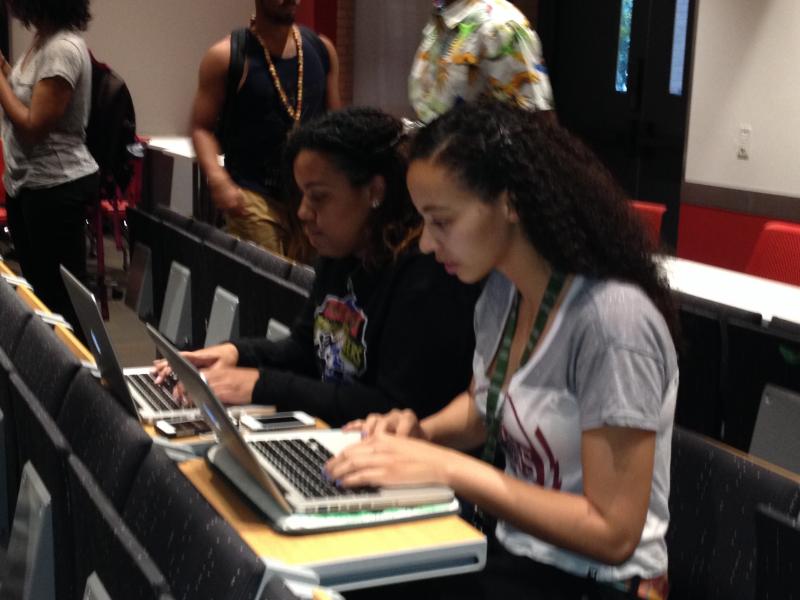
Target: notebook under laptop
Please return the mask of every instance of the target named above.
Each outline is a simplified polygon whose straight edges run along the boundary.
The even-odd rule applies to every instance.
[[[281,433],[257,433],[243,436],[226,417],[225,409],[206,383],[204,377],[155,329],[148,325],[147,330],[183,385],[187,393],[216,434],[220,444],[211,448],[206,455],[210,464],[218,470],[270,519],[273,527],[284,533],[306,533],[355,527],[457,512],[458,504],[450,488],[438,485],[348,489],[338,487],[325,477],[322,467],[327,460],[344,448],[360,440],[360,433],[321,429]]]
[[[151,374],[153,366],[146,366],[122,369],[116,355],[95,299],[91,292],[73,275],[65,267],[60,266],[61,275],[91,352],[95,359],[102,378],[107,386],[128,412],[145,423],[152,423],[158,419],[181,418],[196,418],[198,413],[196,409],[183,407],[170,393],[175,380],[170,380],[164,385],[156,385]]]

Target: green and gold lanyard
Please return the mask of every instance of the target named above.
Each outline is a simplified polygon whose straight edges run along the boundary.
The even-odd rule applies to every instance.
[[[493,465],[502,419],[503,407],[499,400],[508,367],[511,347],[518,317],[520,295],[517,291],[507,319],[487,393],[486,406],[486,425],[487,435],[481,458],[485,462]],[[549,280],[537,313],[531,333],[520,361],[520,368],[528,361],[539,340],[567,277],[558,271],[553,271]],[[476,505],[472,523],[482,530],[483,520],[482,512]]]

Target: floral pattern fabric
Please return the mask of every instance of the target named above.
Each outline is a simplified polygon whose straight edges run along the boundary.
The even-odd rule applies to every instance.
[[[522,13],[506,0],[459,0],[436,12],[423,30],[421,43],[416,53],[409,79],[410,101],[420,120],[429,122],[459,102],[473,100],[484,94],[533,110],[549,110],[553,108],[552,90],[542,56],[540,40]]]

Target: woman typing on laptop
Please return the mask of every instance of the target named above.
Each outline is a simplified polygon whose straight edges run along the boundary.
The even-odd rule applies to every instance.
[[[297,214],[312,245],[319,255],[313,291],[288,339],[278,342],[261,339],[243,339],[184,354],[202,371],[216,396],[226,404],[260,403],[274,405],[280,410],[302,410],[335,425],[401,406],[424,416],[434,413],[469,382],[473,347],[472,316],[477,290],[450,278],[431,256],[419,253],[417,243],[422,223],[411,202],[405,182],[407,163],[403,130],[400,121],[375,109],[358,108],[330,113],[296,130],[287,141],[286,156],[300,200]],[[169,371],[164,363],[156,364],[163,374]]]
[[[458,598],[666,598],[669,461],[678,372],[670,328],[676,321],[667,287],[651,259],[647,240],[620,190],[596,158],[558,125],[542,121],[523,110],[493,102],[460,105],[422,130],[412,145],[408,181],[414,204],[425,219],[420,249],[431,253],[464,283],[488,279],[475,310],[476,346],[472,386],[437,414],[420,420],[410,411],[396,411],[352,424],[368,435],[362,443],[349,447],[328,463],[329,476],[347,486],[434,483],[449,485],[462,498],[478,506],[471,518],[484,528],[496,517],[497,550],[490,551],[486,572],[447,583],[444,588]],[[505,453],[505,472],[493,467],[496,449]],[[458,452],[484,445],[482,460]],[[426,584],[430,597],[435,597],[435,584]]]

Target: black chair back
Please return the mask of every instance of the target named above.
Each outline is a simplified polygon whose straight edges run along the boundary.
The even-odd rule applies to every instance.
[[[68,460],[67,473],[75,536],[75,589],[79,592],[83,590],[90,575],[95,572],[111,598],[129,598],[163,600],[170,598],[168,585],[164,576],[139,542],[126,525],[112,503],[106,496],[90,472],[76,456],[72,455]]]
[[[315,278],[315,270],[310,266],[298,263],[294,263],[289,275],[289,281],[310,292],[313,286]]]
[[[173,595],[180,600],[197,598],[227,600],[251,599],[255,597],[265,573],[265,565],[207,502],[158,446],[153,446],[144,461],[123,512],[123,519],[165,575]]]
[[[757,574],[756,597],[765,600],[796,600],[800,599],[800,545],[800,524],[796,515],[790,516],[775,510],[766,505],[759,505],[756,510],[757,564]]]
[[[73,575],[74,565],[72,520],[67,491],[66,461],[71,451],[68,443],[59,430],[57,424],[25,383],[15,372],[10,375],[20,460],[23,465],[30,461],[50,494],[52,510],[53,548],[55,585],[58,599],[73,599]]]
[[[682,339],[678,345],[680,380],[676,407],[675,422],[684,427],[720,439],[723,429],[725,394],[729,370],[728,359],[728,342],[727,323],[732,316],[758,325],[761,321],[761,315],[752,313],[685,294],[679,293],[677,297],[681,324]]]
[[[28,321],[13,357],[16,370],[50,415],[56,417],[59,412],[69,385],[80,368],[80,362],[56,336],[51,327],[38,318],[33,318]]]
[[[670,598],[734,599],[749,600],[755,598],[757,559],[755,513],[757,504],[765,503],[786,514],[796,514],[800,508],[800,480],[785,476],[718,442],[676,426],[673,435],[671,469],[670,524],[667,536],[669,559]]]
[[[82,369],[72,382],[57,420],[58,425],[71,446],[74,453],[88,469],[114,507],[121,511],[129,494],[137,473],[153,441],[144,431],[138,421],[127,412],[111,394],[86,369]]]
[[[33,312],[25,304],[11,285],[0,279],[0,324],[0,349],[4,350],[9,356],[13,354],[16,346],[29,319],[33,316]]]
[[[242,241],[235,249],[235,253],[247,261],[251,266],[284,279],[288,278],[292,267],[292,263],[289,259],[269,251],[251,242],[246,242]]]
[[[763,327],[737,319],[731,319],[728,324],[729,372],[725,394],[725,430],[722,441],[745,452],[749,448],[762,394],[766,385],[770,383],[800,394],[800,334]]]
[[[233,252],[239,241],[237,238],[210,224],[199,220],[193,219],[188,229],[190,233],[199,237],[204,242],[229,251]]]
[[[248,323],[249,330],[254,332],[254,335],[265,336],[270,318],[274,319],[290,328],[304,307],[309,296],[309,292],[293,283],[253,267],[250,272],[250,281],[247,288],[253,299],[246,307],[242,306],[241,317],[242,323]]]
[[[6,539],[13,519],[14,509],[19,488],[19,483],[21,472],[18,455],[16,429],[11,392],[10,375],[14,370],[13,364],[0,347],[0,436],[3,440],[0,446],[0,472],[3,478],[0,482],[0,539]]]

